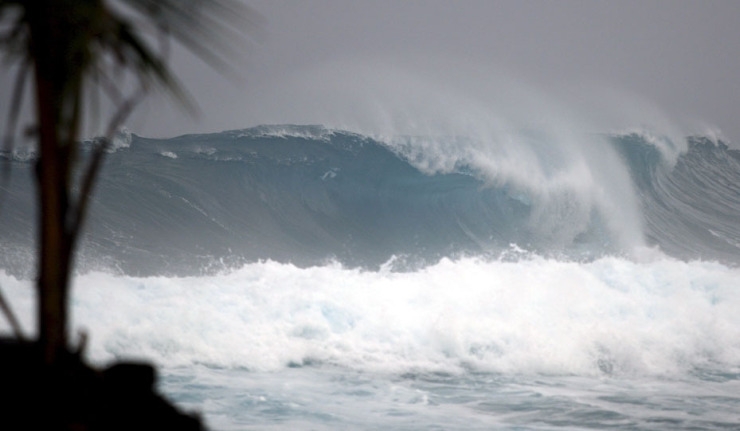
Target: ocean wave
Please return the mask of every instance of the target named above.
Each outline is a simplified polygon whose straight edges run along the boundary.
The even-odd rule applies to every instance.
[[[129,133],[130,144],[108,155],[97,189],[77,268],[84,272],[114,265],[116,269],[132,275],[192,275],[267,258],[304,267],[335,260],[351,267],[378,268],[394,256],[402,256],[408,270],[436,264],[440,259],[467,256],[497,257],[512,244],[544,256],[579,261],[622,255],[638,260],[642,249],[655,248],[676,258],[714,260],[734,265],[740,262],[740,227],[736,216],[740,210],[740,152],[709,138],[687,137],[686,148],[672,164],[656,141],[643,133],[559,136],[528,131],[494,142],[465,137],[399,137],[381,140],[360,134],[316,126],[287,125],[163,139],[144,138]],[[12,170],[14,192],[9,195],[0,235],[4,249],[31,249],[33,202],[29,163],[21,163]],[[0,268],[25,273],[8,252],[0,255]]]
[[[305,268],[270,261],[250,264],[218,275],[191,277],[134,277],[95,272],[76,278],[73,301],[74,328],[95,328],[89,352],[93,360],[102,362],[123,358],[145,358],[170,367],[205,365],[210,367],[270,371],[303,366],[334,366],[352,370],[399,374],[466,373],[470,372],[596,376],[682,376],[696,371],[732,368],[740,362],[738,270],[710,262],[686,262],[663,258],[644,263],[610,257],[588,262],[565,262],[531,255],[518,261],[486,260],[478,258],[448,259],[412,272],[368,271],[346,268],[337,263]],[[0,273],[0,282],[29,329],[33,327],[33,291],[26,282]]]

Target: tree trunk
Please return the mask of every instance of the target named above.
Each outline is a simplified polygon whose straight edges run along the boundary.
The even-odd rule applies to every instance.
[[[69,231],[69,195],[70,149],[74,142],[75,118],[69,114],[69,91],[75,91],[75,75],[69,71],[70,61],[67,50],[69,31],[63,17],[53,11],[54,1],[40,1],[31,21],[31,56],[34,60],[39,152],[36,175],[39,200],[38,233],[39,237],[38,276],[38,322],[39,340],[46,364],[53,365],[67,347],[67,304],[72,260],[71,256],[73,239]]]
[[[46,364],[54,364],[58,356],[67,346],[67,303],[70,275],[70,257],[68,253],[68,240],[64,222],[67,211],[62,160],[56,130],[42,119],[39,132],[40,157],[37,163],[37,181],[39,204],[39,271],[37,283],[39,304],[38,311],[38,319],[39,341],[42,347]],[[39,85],[38,97],[42,100],[47,96]],[[40,115],[40,119],[46,116]]]

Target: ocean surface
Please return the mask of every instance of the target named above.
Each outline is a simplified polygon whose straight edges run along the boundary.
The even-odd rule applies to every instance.
[[[126,358],[151,360],[161,368],[160,391],[184,409],[199,412],[211,430],[587,430],[591,429],[680,430],[740,429],[740,151],[708,135],[671,138],[646,132],[553,134],[528,129],[497,136],[423,135],[380,136],[311,125],[273,125],[216,133],[152,139],[121,131],[107,157],[78,257],[72,304],[74,328],[89,332],[88,357],[98,364]],[[6,174],[0,188],[0,287],[16,309],[27,333],[34,333],[33,248],[35,212],[31,176],[36,155],[32,148],[0,153],[0,167]],[[9,332],[8,324],[0,319],[0,332]]]

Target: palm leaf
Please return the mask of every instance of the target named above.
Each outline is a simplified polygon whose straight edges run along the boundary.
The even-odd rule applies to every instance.
[[[86,214],[95,180],[112,133],[120,126],[136,105],[151,89],[162,88],[187,108],[194,110],[194,103],[167,65],[169,40],[173,39],[216,69],[228,73],[234,52],[231,48],[234,37],[245,36],[245,26],[257,27],[256,15],[234,0],[0,0],[0,46],[9,58],[28,66],[19,72],[10,112],[8,133],[14,136],[26,80],[34,79],[36,94],[37,125],[40,153],[37,172],[38,190],[41,204],[40,237],[41,256],[38,283],[40,301],[39,336],[47,363],[53,364],[59,351],[66,348],[67,301],[73,254]],[[114,108],[106,132],[86,165],[81,166],[76,156],[82,119],[86,118],[84,98],[94,86],[98,89],[91,94],[106,94]],[[79,192],[73,196],[75,178],[79,180]],[[133,86],[115,87],[119,82],[133,82]],[[119,80],[122,74],[131,80]]]

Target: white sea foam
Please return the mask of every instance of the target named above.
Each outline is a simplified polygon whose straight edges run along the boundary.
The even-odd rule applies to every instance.
[[[617,258],[606,258],[589,263],[564,262],[535,257],[514,262],[486,261],[476,259],[448,260],[412,273],[373,272],[345,269],[338,265],[304,268],[272,262],[250,264],[228,274],[185,278],[139,278],[90,273],[76,279],[73,299],[75,328],[88,328],[91,339],[89,355],[97,362],[124,357],[147,358],[165,366],[207,365],[258,370],[279,370],[294,364],[323,363],[358,370],[398,373],[411,372],[462,372],[470,370],[524,374],[541,373],[571,375],[682,375],[697,368],[733,369],[740,366],[740,292],[737,288],[740,270],[713,263],[657,259],[645,264]],[[0,281],[28,332],[32,325],[33,291],[28,283],[1,273]],[[8,331],[5,321],[0,329]]]
[[[121,127],[114,135],[111,141],[110,147],[109,151],[113,152],[121,149],[130,147],[132,140],[132,134],[130,130],[125,127]]]
[[[282,124],[280,125],[262,125],[246,129],[227,132],[232,134],[236,137],[248,137],[252,138],[257,137],[280,138],[302,138],[323,141],[328,141],[335,131],[324,127],[316,125],[312,126],[308,126],[286,125]]]
[[[609,133],[613,136],[623,136],[634,135],[638,137],[641,141],[651,145],[659,151],[662,157],[662,161],[669,167],[673,167],[681,154],[685,152],[688,148],[687,140],[685,135],[666,135],[644,127],[631,127]]]

